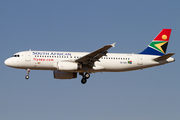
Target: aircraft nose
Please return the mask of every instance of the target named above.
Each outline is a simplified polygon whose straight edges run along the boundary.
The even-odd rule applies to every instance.
[[[5,60],[4,63],[5,65],[10,66],[10,62],[9,58]]]

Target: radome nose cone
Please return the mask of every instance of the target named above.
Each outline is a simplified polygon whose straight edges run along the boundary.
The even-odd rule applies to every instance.
[[[4,62],[5,65],[9,66],[10,64],[10,60],[8,59],[7,58]]]
[[[9,64],[8,63],[7,58],[4,62],[5,65]]]

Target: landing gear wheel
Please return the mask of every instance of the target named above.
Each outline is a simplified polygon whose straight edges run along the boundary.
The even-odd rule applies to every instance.
[[[87,82],[86,78],[82,78],[81,83],[84,84]]]
[[[29,79],[29,75],[26,75],[25,78],[28,79]]]
[[[90,75],[89,73],[85,73],[85,75],[84,75],[86,79],[89,79]]]

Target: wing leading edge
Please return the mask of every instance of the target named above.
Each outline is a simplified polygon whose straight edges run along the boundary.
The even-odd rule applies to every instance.
[[[90,67],[94,66],[94,62],[99,61],[99,59],[103,56],[107,56],[105,55],[109,52],[107,50],[111,48],[111,47],[115,47],[115,44],[117,43],[114,43],[110,45],[105,45],[105,46],[99,49],[84,56],[80,58],[75,60],[75,62],[78,62],[83,64],[84,65],[90,66]]]

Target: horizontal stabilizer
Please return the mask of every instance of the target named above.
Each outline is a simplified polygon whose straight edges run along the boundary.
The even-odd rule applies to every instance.
[[[152,60],[159,61],[166,60],[167,59],[176,53],[170,53],[165,55],[164,55],[156,58]]]

